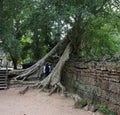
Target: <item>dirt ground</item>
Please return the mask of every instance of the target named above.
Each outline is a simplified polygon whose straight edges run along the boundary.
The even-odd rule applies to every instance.
[[[72,99],[61,96],[57,94],[53,94],[52,96],[48,96],[48,94],[43,92],[39,92],[39,90],[38,89],[30,90],[25,94],[23,95],[18,94],[20,88],[11,88],[7,90],[0,90],[0,115],[93,115],[93,113],[91,112],[78,109],[75,109],[73,106],[74,103]]]

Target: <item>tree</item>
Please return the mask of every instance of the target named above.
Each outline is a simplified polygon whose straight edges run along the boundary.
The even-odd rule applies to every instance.
[[[49,27],[54,27],[54,24],[61,24],[62,28],[59,28],[59,32],[61,32],[63,28],[65,31],[65,26],[69,27],[64,35],[66,34],[65,38],[59,43],[47,54],[44,57],[31,67],[21,72],[16,71],[17,76],[16,79],[20,78],[24,80],[30,76],[41,76],[42,67],[45,62],[45,61],[50,60],[52,62],[56,61],[54,59],[55,57],[59,57],[53,70],[48,76],[48,77],[38,83],[39,87],[42,86],[45,88],[47,84],[51,84],[49,85],[54,88],[51,92],[51,93],[58,87],[62,88],[62,90],[66,90],[65,89],[60,82],[61,79],[60,74],[61,76],[61,71],[65,62],[65,61],[69,59],[69,54],[79,55],[82,56],[82,51],[85,50],[89,43],[90,48],[91,50],[91,45],[95,42],[99,43],[102,41],[106,44],[110,42],[111,42],[110,38],[106,33],[110,30],[108,24],[102,22],[103,19],[106,20],[113,15],[117,14],[115,13],[114,12],[114,8],[112,8],[114,1],[107,0],[103,0],[99,1],[98,0],[94,0],[94,4],[93,5],[93,0],[83,0],[85,1],[79,0],[74,0],[76,1],[68,0],[64,1],[64,0],[59,1],[57,0],[49,1],[51,0],[44,0],[44,1],[38,3],[44,5],[48,12],[52,11],[51,12],[52,14],[55,18],[53,19],[48,17],[46,22],[44,23],[48,25],[48,22],[54,22],[52,26]],[[97,33],[89,38],[89,35],[94,33],[96,31],[92,31],[92,29],[96,29]],[[41,15],[41,20],[43,17],[43,22],[46,21],[46,17],[42,16]],[[101,32],[105,31],[104,36],[101,36],[103,34],[99,34],[99,30]],[[105,40],[99,38],[103,37],[107,40]],[[95,39],[92,39],[94,35]],[[59,54],[58,52],[59,48],[60,50]],[[99,20],[100,18],[100,24],[99,22],[98,24]],[[41,31],[45,29],[41,28],[42,29]],[[44,35],[46,34],[43,31]],[[109,12],[113,12],[112,14]],[[44,27],[46,26],[42,26],[40,27]],[[117,27],[113,28],[116,29]],[[100,45],[101,46],[102,42]],[[109,46],[108,44],[107,47]]]
[[[29,22],[28,26],[29,24],[29,28],[31,32],[32,34],[33,32],[33,35],[31,39],[32,39],[31,47],[33,54],[33,59],[37,61],[39,58],[43,57],[43,54],[44,56],[46,52],[50,51],[60,39],[61,38],[55,35],[59,32],[56,30],[55,23],[55,16],[52,11],[53,11],[53,8],[49,7],[49,5],[46,5],[46,1],[40,1],[40,2],[35,11],[32,13],[31,14],[28,21]]]
[[[3,0],[0,0],[0,39],[1,41],[3,37],[2,35],[3,31],[2,33],[3,22],[2,24],[3,20],[2,16],[3,14]]]
[[[24,34],[25,32],[24,28],[23,27],[24,23],[26,19],[27,15],[29,15],[30,9],[27,7],[30,7],[30,1],[23,1],[15,0],[17,1],[7,0],[2,0],[2,13],[1,17],[2,19],[1,23],[3,26],[1,27],[2,33],[2,46],[5,52],[9,53],[10,56],[12,60],[14,65],[14,69],[17,69],[18,60],[20,59],[22,51],[21,46],[20,40]]]

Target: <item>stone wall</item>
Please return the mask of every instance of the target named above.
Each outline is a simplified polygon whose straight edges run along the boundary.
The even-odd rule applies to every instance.
[[[116,115],[119,115],[120,113],[120,61],[119,59],[105,60],[90,60],[80,59],[82,60],[74,61],[76,60],[71,60],[67,61],[64,67],[62,78],[63,83],[69,91],[72,91],[79,94],[81,96],[88,98],[94,102],[95,103],[99,103],[103,105],[106,105],[110,110],[114,111]]]

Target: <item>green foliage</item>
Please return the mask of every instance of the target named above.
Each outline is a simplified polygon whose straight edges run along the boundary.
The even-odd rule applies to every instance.
[[[4,51],[9,53],[8,54],[10,55],[11,59],[14,63],[15,65],[13,66],[16,66],[18,61],[21,59],[22,49],[20,40],[24,34],[25,32],[25,28],[23,26],[26,19],[26,17],[29,13],[28,8],[29,1],[28,0],[24,1],[20,1],[18,0],[14,1],[10,0],[3,0],[2,3],[2,7],[3,9],[1,14],[2,26],[0,28],[1,32],[2,36],[1,38],[2,42],[1,46],[2,46]]]
[[[59,30],[54,26],[55,24],[56,15],[54,15],[54,7],[55,9],[54,5],[53,7],[47,5],[46,1],[41,1],[39,5],[37,7],[35,11],[31,13],[31,14],[28,21],[29,21],[29,29],[30,29],[32,34],[33,34],[31,38],[32,39],[31,48],[31,49],[33,53],[32,58],[35,60],[37,60],[45,55],[50,49],[54,47],[56,43],[60,40],[60,36],[56,36],[60,33],[58,33]]]
[[[103,56],[107,54],[112,55],[120,49],[120,23],[119,16],[120,14],[118,6],[115,1],[109,0],[53,0],[26,0],[0,0],[0,21],[4,22],[0,26],[1,36],[0,36],[3,42],[2,46],[5,51],[9,53],[12,57],[10,58],[14,58],[20,62],[24,62],[26,60],[33,60],[37,61],[38,59],[43,57],[50,49],[54,47],[56,43],[60,41],[60,39],[67,35],[71,41],[72,46],[73,50],[77,55],[89,57],[90,56]]]
[[[101,105],[97,105],[98,112],[99,110],[101,112],[105,115],[115,115],[114,112],[113,112],[110,110],[105,106]]]
[[[32,54],[31,50],[30,47],[31,49],[30,45],[32,41],[30,37],[31,37],[30,33],[28,30],[25,35],[21,38],[20,42],[21,50],[22,48],[21,58],[19,59],[19,63],[24,63],[24,61],[30,59],[28,60],[32,60],[31,56]]]
[[[119,32],[118,33],[117,28],[114,28],[112,24],[107,22],[103,18],[99,18],[97,19],[92,21],[89,25],[90,26],[86,28],[86,31],[84,35],[82,36],[88,38],[87,41],[88,42],[86,46],[83,48],[85,48],[83,52],[82,52],[84,56],[103,56],[107,54],[108,55],[114,55],[116,51],[117,52],[118,52],[120,48],[120,41],[119,37],[120,39]]]

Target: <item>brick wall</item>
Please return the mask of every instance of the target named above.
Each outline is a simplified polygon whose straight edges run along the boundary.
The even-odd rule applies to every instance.
[[[72,91],[84,97],[86,97],[93,101],[107,106],[108,108],[116,113],[116,115],[119,115],[120,111],[120,63],[120,59],[104,60],[106,61],[100,60],[87,60],[83,59],[78,61],[72,60],[67,61],[64,67],[62,78],[63,83],[69,91]]]

